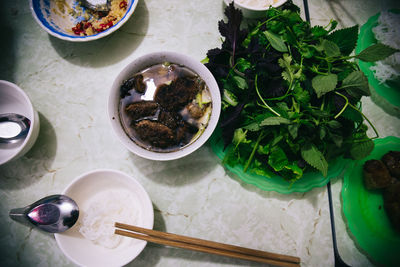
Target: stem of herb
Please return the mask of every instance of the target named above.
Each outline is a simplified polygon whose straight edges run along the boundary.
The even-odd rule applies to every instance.
[[[376,136],[370,139],[374,139],[379,138],[379,135],[376,129],[369,119],[356,107],[353,105],[349,103],[349,106],[361,114],[363,118],[367,121],[374,131]]]
[[[263,136],[263,132],[264,134],[263,130],[259,135],[258,137],[255,145],[248,160],[247,161],[245,166],[244,167],[244,172],[246,172],[252,161],[254,157],[255,153],[258,148],[260,142]]]
[[[271,108],[264,100],[259,92],[257,83],[258,75],[259,74],[256,74],[255,79],[255,87],[257,94],[262,102],[265,106],[267,108],[273,113],[279,117],[281,116],[281,115]]]
[[[336,119],[342,114],[349,104],[348,98],[342,94],[337,92],[334,93],[344,98],[346,102],[344,106],[339,113],[334,116],[334,119]]]

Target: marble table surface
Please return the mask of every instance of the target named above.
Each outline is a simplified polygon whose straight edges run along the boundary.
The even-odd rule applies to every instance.
[[[0,79],[14,82],[28,94],[40,116],[40,132],[36,144],[24,157],[0,167],[0,266],[74,266],[59,249],[53,236],[20,225],[8,218],[8,211],[12,208],[24,206],[46,195],[60,193],[71,180],[85,172],[100,168],[116,169],[135,177],[147,190],[154,205],[155,217],[154,228],[160,230],[279,253],[300,256],[302,266],[333,266],[334,262],[326,186],[308,192],[285,195],[274,192],[267,192],[242,182],[232,174],[226,171],[207,144],[191,155],[180,160],[165,162],[156,162],[143,159],[127,151],[116,138],[107,119],[106,104],[110,87],[117,74],[132,60],[149,52],[164,50],[181,52],[200,60],[205,57],[207,50],[221,45],[217,22],[224,17],[222,0],[187,1],[183,0],[140,0],[132,18],[116,32],[101,40],[85,43],[71,43],[51,37],[37,25],[32,17],[27,0],[2,0],[0,4],[0,28],[1,32],[0,53]],[[365,23],[369,17],[386,8],[399,7],[399,1],[345,0],[308,0],[312,25],[327,25],[331,18],[338,20],[340,28]],[[144,250],[129,266],[259,266],[249,262],[156,245],[148,244]],[[375,264],[357,246],[346,228],[345,220],[342,216],[340,196],[342,180],[339,176],[332,183],[339,250],[345,261],[352,266],[371,266]],[[363,99],[363,112],[377,126],[380,136],[400,136],[400,118],[387,113],[375,99]],[[304,1],[293,1],[302,8]]]

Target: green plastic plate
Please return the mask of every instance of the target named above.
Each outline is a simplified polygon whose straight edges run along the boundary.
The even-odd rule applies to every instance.
[[[345,172],[342,190],[343,210],[349,228],[357,243],[374,261],[385,266],[399,266],[400,260],[400,233],[395,231],[391,225],[383,206],[383,199],[381,191],[371,191],[366,189],[364,185],[362,171],[365,161],[372,159],[379,159],[386,153],[391,150],[395,150],[400,151],[400,138],[394,137],[388,137],[375,140],[375,147],[371,154],[362,160],[352,162]]]
[[[367,77],[372,91],[373,89],[376,93],[390,104],[393,105],[396,111],[400,111],[400,88],[394,87],[389,87],[385,84],[381,84],[378,80],[376,80],[373,73],[369,68],[375,64],[372,62],[366,62],[359,60],[358,63],[361,69]],[[378,19],[381,13],[379,13],[369,18],[369,20],[361,27],[358,39],[356,49],[356,55],[366,48],[376,43],[377,41],[372,30],[378,23]],[[400,10],[394,9],[390,12],[396,13],[400,13]]]
[[[306,172],[302,178],[292,184],[279,176],[275,176],[269,178],[252,173],[250,171],[244,172],[242,165],[237,165],[233,167],[225,164],[226,169],[235,174],[243,181],[246,183],[251,184],[265,191],[274,191],[283,194],[287,194],[295,192],[306,192],[316,187],[320,187],[326,185],[330,179],[339,176],[350,160],[341,158],[339,158],[329,163],[328,175],[325,177],[319,172]],[[215,154],[222,160],[225,156],[227,149],[224,152],[220,129],[218,127],[210,139],[212,148]]]

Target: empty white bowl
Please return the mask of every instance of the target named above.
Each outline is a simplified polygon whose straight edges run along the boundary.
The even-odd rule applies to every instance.
[[[103,196],[107,196],[107,192],[122,192],[124,196],[130,196],[123,203],[125,209],[134,209],[137,216],[135,219],[137,226],[152,229],[154,220],[154,215],[152,203],[147,193],[140,183],[132,177],[120,171],[103,169],[99,169],[83,174],[70,183],[62,193],[72,198],[77,204],[79,208],[79,216],[78,221],[73,227],[62,233],[55,234],[55,238],[58,245],[64,254],[73,262],[81,266],[109,267],[126,265],[139,255],[146,245],[146,241],[126,237],[122,237],[121,243],[116,248],[108,248],[95,243],[83,236],[79,230],[82,224],[83,217],[88,213],[93,201],[100,205],[107,205],[111,199],[104,199]],[[129,202],[130,199],[135,201]]]
[[[251,2],[257,2],[257,0],[249,1],[248,0],[249,4],[232,0],[224,0],[224,4],[228,5],[232,2],[234,2],[234,6],[242,11],[244,17],[251,18],[258,18],[265,17],[265,11],[269,9],[269,5],[268,7],[258,7],[254,5],[251,5]],[[288,0],[270,0],[270,5],[273,7],[278,7],[284,4]],[[263,2],[265,3],[267,1],[260,1],[258,2]]]
[[[38,113],[34,108],[29,98],[23,90],[16,85],[8,81],[0,80],[0,114],[11,113],[15,113],[24,116],[30,120],[30,126],[29,131],[24,140],[15,144],[10,146],[8,145],[0,144],[0,165],[4,164],[12,160],[14,160],[22,156],[32,148],[38,136],[40,125]]]
[[[218,85],[214,77],[204,64],[186,55],[173,52],[155,52],[143,56],[136,59],[125,67],[116,78],[111,88],[108,103],[108,113],[112,128],[119,139],[127,149],[141,157],[154,160],[174,160],[185,156],[195,151],[205,143],[211,135],[217,125],[220,114],[221,106],[221,99]],[[137,144],[127,135],[122,126],[119,113],[120,93],[120,88],[124,81],[131,77],[135,74],[151,66],[165,62],[173,63],[187,67],[201,77],[208,87],[211,94],[212,110],[208,124],[203,133],[193,142],[175,151],[169,152],[157,152],[145,149]]]
[[[85,19],[76,7],[80,5],[80,0],[65,0],[66,5],[78,12],[79,16],[73,16],[69,14],[66,7],[63,14],[58,7],[62,1],[34,0],[29,0],[31,12],[34,18],[41,28],[51,35],[60,39],[75,42],[84,42],[98,39],[108,35],[120,28],[132,15],[136,7],[139,0],[126,0],[127,4],[126,12],[120,21],[119,21],[114,25],[106,30],[93,35],[83,36],[79,36],[74,34],[71,29],[76,26],[76,24]]]

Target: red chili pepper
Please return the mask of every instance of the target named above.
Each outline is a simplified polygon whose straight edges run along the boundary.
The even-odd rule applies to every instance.
[[[120,9],[126,9],[127,7],[127,2],[126,1],[122,1],[122,3],[121,1],[119,5]]]
[[[78,22],[80,23],[77,23],[75,27],[72,28],[72,31],[75,33],[73,34],[80,35],[82,34],[80,33],[84,33],[84,26],[83,22]]]
[[[90,22],[86,22],[83,27],[85,29],[87,29],[93,26],[92,25]]]

